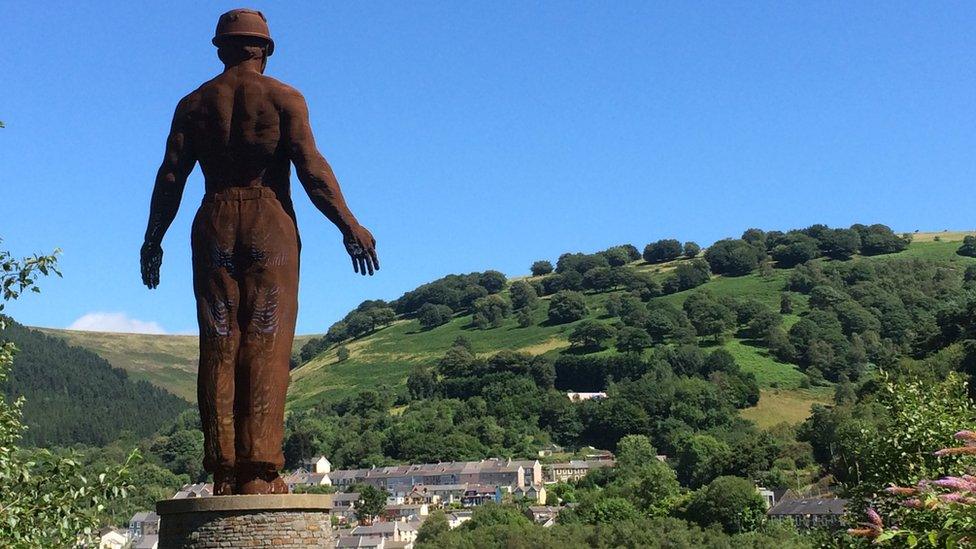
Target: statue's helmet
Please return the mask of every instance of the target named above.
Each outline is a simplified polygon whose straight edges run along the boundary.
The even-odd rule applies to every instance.
[[[218,21],[212,43],[219,47],[225,38],[237,36],[254,37],[263,39],[268,42],[267,56],[272,55],[274,50],[274,42],[271,37],[266,18],[260,11],[248,9],[235,9],[222,14]]]

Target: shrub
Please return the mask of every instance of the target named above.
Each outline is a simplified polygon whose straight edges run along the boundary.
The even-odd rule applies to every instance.
[[[553,272],[553,266],[551,262],[547,260],[540,260],[534,262],[531,266],[530,270],[533,276],[542,276]]]
[[[644,261],[654,264],[674,260],[681,256],[683,249],[681,244],[678,240],[672,239],[663,239],[646,245],[643,254]]]
[[[583,294],[575,291],[563,290],[556,293],[550,300],[548,312],[549,321],[554,324],[562,324],[576,321],[581,319],[587,315],[588,311]]]
[[[451,308],[446,305],[427,303],[418,310],[418,320],[421,326],[425,329],[430,329],[445,324],[450,321],[453,316],[453,312]]]

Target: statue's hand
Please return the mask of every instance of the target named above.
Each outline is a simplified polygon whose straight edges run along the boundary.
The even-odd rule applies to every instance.
[[[344,235],[344,244],[352,260],[354,271],[365,276],[366,274],[373,275],[375,270],[379,270],[379,263],[376,252],[375,247],[376,242],[371,233],[364,227],[358,225],[350,229],[348,233]]]
[[[160,269],[163,253],[161,246],[157,243],[146,241],[141,248],[141,270],[143,283],[149,288],[154,289],[159,285]]]

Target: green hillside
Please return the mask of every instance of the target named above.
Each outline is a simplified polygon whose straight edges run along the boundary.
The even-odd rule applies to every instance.
[[[546,323],[546,308],[544,304],[533,311],[533,324],[522,329],[514,317],[507,318],[500,327],[484,330],[472,326],[472,314],[457,316],[447,324],[424,331],[416,319],[401,320],[364,336],[331,347],[293,372],[289,400],[292,409],[306,408],[321,403],[336,402],[363,389],[381,386],[402,387],[414,365],[434,366],[458,336],[463,336],[471,342],[475,353],[485,355],[505,349],[554,356],[570,347],[568,336],[580,322],[599,319],[606,321],[604,303],[612,294],[622,294],[623,290],[602,293],[586,293],[585,298],[590,312],[588,318],[572,323],[552,326]],[[808,415],[811,403],[830,401],[834,390],[828,386],[800,387],[805,377],[795,365],[778,361],[765,349],[745,339],[731,337],[721,345],[733,355],[743,370],[754,373],[762,388],[760,404],[743,412],[743,416],[767,426],[784,421],[795,423]],[[756,273],[736,277],[716,276],[698,288],[652,299],[680,306],[689,295],[705,288],[717,296],[755,299],[775,309],[779,308],[780,294],[794,269],[776,269],[764,276]],[[972,263],[972,259],[955,254],[966,232],[916,233],[908,249],[898,253],[868,257],[855,256],[852,261],[889,261],[902,258],[918,258],[954,264]],[[651,273],[661,281],[678,265],[690,260],[681,259],[652,266],[641,260],[630,263],[638,271]],[[784,316],[784,327],[789,328],[807,308],[806,295],[794,294],[794,312]],[[351,352],[346,360],[339,361],[337,349],[343,345]],[[616,354],[612,347],[601,354]]]
[[[63,339],[69,344],[90,350],[108,361],[112,366],[126,371],[132,379],[147,381],[191,402],[196,402],[196,375],[198,355],[197,336],[173,335],[125,334],[65,330],[46,328],[37,328],[43,333]],[[313,336],[296,336],[295,341],[296,351]]]
[[[116,368],[89,350],[67,344],[63,341],[7,320],[5,329],[0,330],[0,338],[15,344],[18,350],[14,358],[12,370],[2,390],[8,398],[25,397],[24,422],[28,428],[23,438],[30,445],[45,446],[81,444],[103,446],[125,434],[148,437],[189,407],[188,402],[145,382],[130,379],[125,371]]]
[[[570,348],[569,335],[577,325],[588,320],[609,321],[604,306],[608,298],[624,290],[584,294],[590,314],[581,321],[553,326],[546,321],[546,299],[532,311],[532,325],[521,328],[513,314],[498,327],[484,330],[472,326],[472,314],[460,314],[445,324],[425,331],[416,319],[401,317],[389,325],[362,336],[334,344],[293,371],[289,399],[291,409],[303,409],[322,403],[335,403],[364,389],[384,386],[402,390],[413,366],[434,366],[460,335],[471,341],[475,354],[488,355],[504,349],[554,357]],[[103,333],[42,329],[45,333],[65,339],[70,344],[89,349],[138,380],[148,381],[190,401],[195,401],[196,337]],[[754,373],[762,389],[760,405],[743,411],[743,416],[767,426],[782,421],[796,422],[806,416],[812,403],[830,401],[833,389],[826,385],[801,388],[805,376],[795,365],[779,362],[763,347],[743,338],[729,337],[721,344],[745,371]],[[765,274],[754,273],[738,277],[716,276],[700,287],[651,299],[680,307],[689,295],[704,288],[719,297],[751,298],[778,310],[781,291],[795,269],[775,269]],[[954,263],[973,261],[955,254],[966,232],[962,232],[914,233],[911,245],[903,252],[869,257],[855,256],[852,261],[885,261],[912,258]],[[628,264],[639,272],[647,273],[660,283],[688,258],[652,265],[640,260]],[[789,328],[807,308],[807,295],[794,293],[794,313],[783,316],[783,328]],[[296,336],[295,353],[314,336]],[[339,361],[338,347],[346,347],[349,358]],[[617,354],[611,347],[598,352],[601,356]],[[533,281],[542,277],[523,277],[509,280]]]

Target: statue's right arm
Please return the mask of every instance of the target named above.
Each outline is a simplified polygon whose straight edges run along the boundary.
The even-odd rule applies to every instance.
[[[168,137],[163,161],[157,173],[151,201],[149,218],[145,238],[145,242],[159,245],[165,233],[176,216],[185,186],[186,181],[196,162],[191,146],[187,121],[190,101],[189,97],[183,99],[177,107]]]
[[[187,121],[190,105],[189,98],[184,98],[177,107],[167,141],[164,159],[157,173],[151,201],[149,218],[144,241],[140,254],[140,260],[143,283],[151,289],[159,285],[159,272],[163,254],[161,244],[164,235],[177,214],[187,178],[195,165],[196,161],[189,138],[189,129]]]

